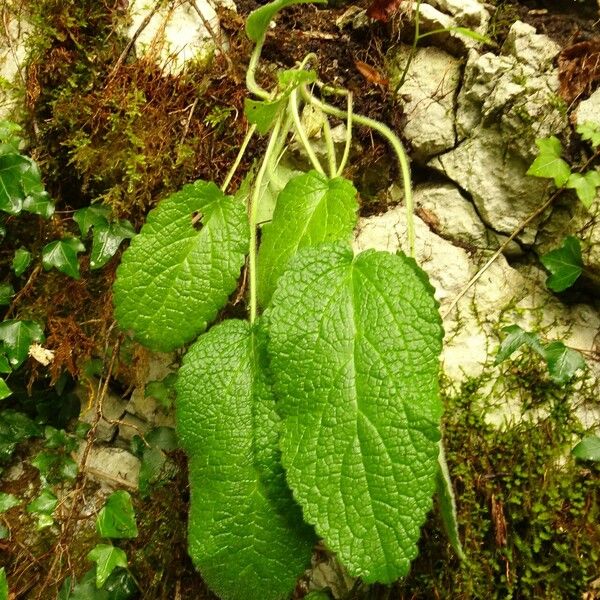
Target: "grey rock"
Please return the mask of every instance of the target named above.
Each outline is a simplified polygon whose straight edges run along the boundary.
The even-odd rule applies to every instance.
[[[139,478],[140,463],[139,459],[124,449],[94,445],[90,450],[85,465],[84,471],[86,475],[99,482],[113,487],[126,487],[133,490],[137,489]],[[77,453],[78,460],[81,461],[86,443],[82,442]]]
[[[115,437],[117,430],[117,426],[114,421],[119,420],[125,412],[128,403],[117,395],[109,392],[103,397],[101,405],[102,417],[98,423],[95,439],[98,441],[107,442],[111,441]],[[79,416],[79,420],[92,425],[96,420],[98,405],[98,397],[96,393],[90,394],[89,388],[79,385],[75,388],[75,392],[79,398],[82,408]]]
[[[595,123],[600,128],[600,89],[598,89],[587,99],[582,101],[579,105],[575,113],[575,122],[577,126],[587,122]]]
[[[411,142],[414,158],[420,162],[424,162],[431,157],[452,148],[456,141],[454,118],[455,95],[460,81],[460,61],[451,55],[435,47],[425,47],[418,50],[411,63],[403,85],[399,91],[407,121],[404,133],[405,137]],[[396,51],[388,56],[389,70],[392,74],[392,85],[397,84],[405,67],[410,51],[409,46],[400,46]]]

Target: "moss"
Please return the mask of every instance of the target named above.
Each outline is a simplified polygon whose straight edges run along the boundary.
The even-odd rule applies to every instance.
[[[449,466],[457,494],[458,514],[461,536],[469,562],[461,563],[456,559],[440,529],[438,518],[433,515],[424,529],[420,553],[407,580],[397,587],[395,598],[451,598],[455,599],[536,598],[555,599],[580,598],[597,574],[597,566],[600,559],[600,512],[598,504],[598,487],[600,470],[596,464],[576,462],[568,453],[582,431],[569,400],[570,388],[560,389],[548,383],[546,374],[534,360],[525,356],[511,364],[503,377],[505,386],[526,390],[527,403],[522,406],[523,418],[519,423],[498,429],[485,422],[487,411],[494,408],[488,394],[485,378],[466,381],[459,393],[447,394],[445,433]]]

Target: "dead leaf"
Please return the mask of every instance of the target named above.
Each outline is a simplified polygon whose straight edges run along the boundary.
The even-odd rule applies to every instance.
[[[579,98],[592,92],[600,80],[600,37],[595,39],[577,43],[562,50],[558,58],[559,78],[560,83],[559,94],[569,104]]]
[[[357,69],[366,80],[376,85],[387,86],[389,85],[389,80],[381,74],[378,70],[364,62],[356,60],[355,65]]]
[[[397,11],[403,0],[374,0],[367,10],[367,16],[384,23],[388,21],[391,16]]]
[[[496,499],[494,495],[491,496],[491,515],[495,533],[495,542],[498,547],[502,547],[506,546],[507,540],[507,527],[502,502]]]

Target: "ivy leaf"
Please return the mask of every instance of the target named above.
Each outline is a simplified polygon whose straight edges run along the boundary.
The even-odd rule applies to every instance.
[[[54,493],[48,488],[44,488],[41,492],[38,497],[28,504],[26,510],[30,513],[37,513],[47,515],[51,515],[58,503],[58,500]]]
[[[135,230],[129,221],[125,220],[120,220],[119,222],[94,226],[92,249],[90,259],[90,266],[91,270],[100,268],[106,264],[110,258],[114,256],[123,240],[133,238],[135,234]]]
[[[14,295],[14,290],[13,286],[9,283],[0,283],[0,306],[6,305],[10,304],[11,300]]]
[[[288,482],[309,523],[314,523],[317,531],[353,576],[361,576],[365,582],[392,582],[406,574],[416,553],[420,529],[431,506],[438,465],[439,424],[442,411],[438,387],[439,357],[443,330],[432,288],[414,261],[401,254],[367,251],[355,256],[347,243],[339,243],[301,249],[280,280],[267,313],[272,376],[283,423],[280,445]]]
[[[21,176],[21,184],[24,192],[23,209],[28,212],[39,215],[47,219],[51,217],[55,209],[54,205],[49,195],[45,190],[41,178],[41,173],[37,164],[29,158],[25,158],[28,162],[28,168],[24,169]]]
[[[296,579],[310,562],[314,533],[303,523],[300,511],[291,498],[279,460],[277,444],[280,423],[275,408],[275,401],[265,376],[264,343],[259,331],[252,331],[248,322],[229,320],[212,328],[192,345],[185,357],[177,382],[177,426],[179,438],[189,457],[191,494],[189,537],[189,553],[208,585],[224,600],[276,600],[287,597],[293,589]]]
[[[38,323],[31,321],[7,320],[0,323],[0,340],[4,345],[4,351],[12,369],[17,369],[24,362],[28,355],[29,348],[34,342],[41,343],[45,340],[42,327]]]
[[[581,354],[575,350],[568,348],[560,341],[554,341],[547,345],[545,349],[545,356],[550,376],[554,382],[561,385],[567,383],[575,374],[576,370],[585,368],[585,362]]]
[[[80,278],[77,254],[86,250],[83,244],[78,238],[71,238],[63,240],[58,240],[50,243],[43,247],[42,252],[42,263],[45,270],[49,270],[54,267],[61,272],[75,279]]]
[[[8,493],[0,492],[0,513],[6,512],[15,506],[19,505],[22,501],[12,494]]]
[[[500,346],[494,364],[496,365],[510,357],[513,353],[523,345],[525,345],[537,352],[540,356],[545,357],[545,351],[536,333],[524,331],[519,325],[510,325],[501,330],[507,334]]]
[[[12,392],[8,386],[3,378],[0,378],[0,400],[2,400],[8,397],[12,394]]]
[[[12,265],[13,270],[16,276],[19,276],[23,274],[31,263],[31,254],[27,249],[21,248],[16,250],[13,258]]]
[[[576,130],[579,134],[583,140],[590,141],[592,147],[597,148],[600,144],[600,126],[596,123],[587,121],[577,126]]]
[[[596,170],[590,170],[584,174],[574,173],[570,175],[565,187],[575,190],[579,199],[586,208],[590,208],[596,196],[597,187],[600,186],[600,173]]]
[[[25,195],[22,184],[22,173],[30,168],[30,163],[27,158],[15,153],[0,155],[0,210],[14,215],[18,214],[23,208],[23,202]]]
[[[600,461],[600,437],[596,435],[587,435],[572,449],[571,454],[575,457],[582,460]]]
[[[350,240],[356,223],[357,204],[355,187],[347,180],[342,178],[330,179],[313,171],[292,178],[279,195],[271,223],[265,225],[258,257],[258,299],[261,306],[266,307],[275,289],[278,279],[285,270],[288,262],[300,248],[338,240]]]
[[[256,126],[259,133],[264,135],[269,131],[276,120],[281,111],[285,107],[286,101],[284,97],[273,101],[259,101],[246,98],[244,105],[244,112],[248,121]]]
[[[120,539],[135,538],[138,534],[135,516],[130,494],[126,491],[122,490],[118,490],[110,495],[97,517],[96,526],[98,533],[101,537]]]
[[[526,174],[544,178],[553,178],[557,187],[563,187],[571,174],[571,170],[569,164],[561,158],[562,148],[560,141],[554,136],[547,138],[536,139],[536,144],[540,151],[538,156],[528,170]]]
[[[102,588],[108,578],[117,566],[127,569],[127,558],[126,554],[122,549],[106,544],[98,544],[87,555],[88,560],[96,563],[96,584],[97,588]]]
[[[245,206],[230,196],[225,196],[214,183],[200,181],[185,187],[162,202],[149,215],[145,225],[124,253],[114,287],[115,315],[122,329],[132,329],[138,341],[154,350],[170,351],[190,341],[214,319],[218,310],[224,306],[230,293],[234,291],[248,247],[249,231]],[[202,226],[199,232],[194,226],[193,219],[200,215]]]
[[[109,223],[108,218],[110,214],[110,209],[103,206],[94,205],[78,209],[73,215],[73,219],[78,225],[82,236],[84,237],[88,234],[90,227],[96,227],[107,226]]]
[[[575,236],[569,236],[564,239],[562,247],[549,252],[541,256],[540,259],[545,268],[549,270],[552,274],[546,279],[546,284],[553,292],[561,292],[573,285],[583,271],[583,266],[580,242]]]
[[[246,33],[248,37],[252,42],[256,43],[264,37],[271,21],[277,13],[284,8],[295,4],[308,3],[326,3],[326,0],[276,0],[253,11],[248,17],[246,21]]]

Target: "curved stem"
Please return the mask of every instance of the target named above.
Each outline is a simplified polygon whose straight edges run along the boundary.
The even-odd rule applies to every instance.
[[[257,314],[257,274],[256,270],[257,248],[257,213],[258,203],[261,192],[263,179],[270,163],[272,154],[276,147],[279,139],[279,135],[282,123],[282,117],[280,117],[273,128],[269,140],[261,165],[257,174],[249,201],[248,208],[250,232],[249,256],[248,260],[249,280],[249,293],[250,297],[249,306],[249,318],[251,325],[255,322]]]
[[[246,85],[249,91],[259,97],[266,100],[270,98],[269,92],[258,85],[255,78],[256,72],[260,58],[265,37],[263,36],[256,44],[252,53],[246,74]]]
[[[330,124],[328,119],[326,115],[323,115],[323,133],[326,145],[327,150],[330,178],[335,178],[337,171],[337,164],[335,151],[335,147],[333,141]]]
[[[353,118],[355,122],[361,125],[366,126],[376,131],[384,137],[392,147],[397,156],[400,169],[402,175],[407,214],[407,231],[409,246],[409,255],[414,258],[414,244],[415,240],[413,215],[414,207],[411,184],[411,179],[409,161],[407,155],[401,142],[389,127],[378,121],[362,115],[354,114]],[[346,113],[312,96],[305,86],[301,86],[300,89],[303,96],[307,102],[311,103],[319,108],[324,112],[342,119],[346,117]]]
[[[256,129],[256,125],[252,125],[248,130],[242,143],[239,150],[235,160],[228,173],[221,187],[221,191],[225,192],[231,181],[236,171],[240,164],[244,154],[251,139]]]
[[[297,90],[294,90],[290,95],[288,106],[293,118],[295,128],[309,159],[312,164],[314,169],[321,174],[326,175],[309,141],[305,130],[301,122],[298,107],[298,97]]]
[[[352,136],[353,102],[353,97],[351,92],[349,92],[347,98],[347,114],[346,137],[345,145],[343,154],[336,176],[341,176],[346,166],[350,153]]]

